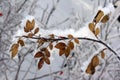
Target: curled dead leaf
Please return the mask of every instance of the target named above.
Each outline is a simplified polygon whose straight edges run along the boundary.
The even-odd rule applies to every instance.
[[[65,52],[65,50],[59,50],[59,56],[62,56]]]
[[[105,55],[104,51],[101,51],[101,56],[104,60],[105,57]]]
[[[102,23],[106,23],[109,19],[109,15],[105,15],[102,19],[101,21]]]
[[[69,48],[72,49],[74,48],[74,43],[70,41],[68,43]]]
[[[45,64],[50,64],[50,62],[49,58],[45,56],[44,59],[44,61],[47,63]]]
[[[35,24],[35,20],[33,19],[31,23],[28,19],[26,22],[26,27],[24,27],[24,31],[27,32],[29,32],[34,29]]]
[[[92,22],[93,23],[89,23],[89,27],[90,31],[94,32],[95,26],[96,25]]]
[[[51,42],[49,45],[50,50],[54,49],[53,48],[53,44]]]
[[[92,58],[92,62],[91,62],[93,67],[97,67],[95,66],[99,65],[99,59],[97,55]]]
[[[41,58],[38,63],[38,69],[41,69],[44,63],[44,62],[43,58]]]
[[[35,35],[33,33],[29,33],[27,37],[30,38],[31,38]]]
[[[34,30],[34,34],[38,33],[39,32],[39,28],[38,27]]]
[[[40,51],[38,51],[34,56],[34,58],[39,58],[44,56],[44,54]]]
[[[100,29],[98,28],[96,28],[95,32],[95,36],[96,36],[100,33]]]
[[[79,39],[78,38],[74,38],[74,42],[78,44],[79,44]]]
[[[56,44],[55,47],[56,48],[62,50],[64,50],[66,46],[66,44],[62,42],[60,42]]]
[[[18,45],[19,43],[22,47],[23,46],[25,45],[23,40],[21,39],[18,40]]]
[[[46,47],[45,51],[45,55],[48,57],[50,57],[50,53],[48,49]]]
[[[69,34],[68,37],[70,39],[74,38],[73,37],[73,35]]]
[[[13,44],[11,47],[10,52],[11,50],[12,58],[15,57],[18,52],[19,44]]]
[[[87,68],[86,70],[86,74],[87,73],[91,75],[93,75],[95,72],[95,67],[93,67],[91,63],[90,63]]]
[[[100,10],[99,10],[95,17],[93,21],[97,23],[98,23],[103,16],[104,16],[104,12]]]
[[[53,34],[48,35],[51,37],[49,38],[54,38],[56,36]]]

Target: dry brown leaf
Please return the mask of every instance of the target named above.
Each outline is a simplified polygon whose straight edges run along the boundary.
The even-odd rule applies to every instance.
[[[104,14],[103,10],[102,12],[100,9],[94,19],[94,22],[98,23],[103,16]]]
[[[101,51],[101,57],[104,58],[105,58],[105,54],[104,51]]]
[[[39,50],[44,51],[48,48],[44,47]]]
[[[86,73],[93,75],[95,72],[95,67],[93,67],[91,63],[90,63],[87,68],[86,71]]]
[[[46,64],[50,64],[50,61],[48,57],[44,57],[44,62],[45,60]]]
[[[49,45],[50,50],[54,49],[53,48],[53,44],[51,42]]]
[[[50,57],[50,53],[46,47],[45,54],[47,57]]]
[[[12,58],[15,57],[18,52],[19,44],[13,44],[10,50],[12,54]]]
[[[92,62],[91,62],[93,67],[97,67],[95,66],[99,65],[99,59],[97,55],[92,58]]]
[[[75,48],[74,47],[74,43],[70,41],[69,40],[68,45],[70,48],[71,49]]]
[[[105,15],[102,19],[101,21],[102,23],[106,23],[109,19],[109,15]]]
[[[35,35],[33,33],[29,33],[27,37],[30,38],[31,38]]]
[[[65,52],[65,50],[59,50],[59,56],[62,56]]]
[[[74,39],[75,43],[79,44],[79,40],[80,39],[76,38]]]
[[[74,38],[73,37],[73,35],[69,34],[68,37],[70,39]]]
[[[39,28],[37,28],[34,30],[34,34],[38,33],[39,32]]]
[[[43,58],[41,58],[38,63],[38,69],[41,69],[44,63],[44,62]]]
[[[56,48],[62,50],[64,50],[66,46],[66,44],[62,42],[60,42],[56,44],[55,47]]]
[[[42,44],[46,41],[43,39],[39,39],[37,42],[37,43]]]
[[[100,29],[98,28],[96,28],[95,32],[95,36],[96,36],[100,33]]]
[[[65,49],[65,56],[68,57],[70,53],[70,47],[67,47],[66,51]]]
[[[38,51],[34,56],[34,58],[39,58],[44,56],[44,54],[42,52]]]
[[[31,23],[29,20],[27,20],[26,25],[26,27],[24,29],[25,32],[28,32],[34,29],[35,23],[34,18]]]
[[[94,32],[95,26],[93,22],[91,23],[89,23],[89,27],[90,31]]]
[[[23,46],[25,45],[23,40],[21,39],[18,40],[18,45],[19,43],[22,47]]]

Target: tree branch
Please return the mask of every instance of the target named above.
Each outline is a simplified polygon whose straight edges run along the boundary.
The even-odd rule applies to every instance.
[[[114,56],[115,54],[120,61],[120,58],[116,52],[109,46],[105,43],[103,41],[90,38],[81,37],[77,37],[77,39],[82,40],[92,41],[95,42],[99,43],[103,45],[107,48],[113,53],[114,53]],[[66,37],[60,38],[56,38],[58,39],[53,38],[55,39],[50,38],[38,37],[31,37],[31,39],[44,39],[46,42],[53,41],[55,42],[56,41],[68,40],[71,39]],[[29,38],[26,36],[21,36],[24,37]],[[73,37],[73,39],[74,39],[74,38]]]

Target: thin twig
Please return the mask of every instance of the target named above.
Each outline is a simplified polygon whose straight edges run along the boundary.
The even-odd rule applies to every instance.
[[[101,44],[108,48],[110,51],[114,53],[114,56],[115,54],[120,61],[120,58],[116,52],[109,46],[105,43],[103,41],[89,38],[81,37],[77,37],[77,39],[82,40],[84,40],[96,42]],[[30,39],[44,39],[46,41],[56,41],[69,40],[69,38],[66,38],[68,37],[54,39],[50,38],[38,37],[33,37]],[[22,36],[25,37],[27,38],[27,36]]]
[[[51,75],[59,73],[61,71],[57,71],[55,72],[49,73],[41,76],[39,77],[28,79],[25,80],[34,80],[43,78]]]

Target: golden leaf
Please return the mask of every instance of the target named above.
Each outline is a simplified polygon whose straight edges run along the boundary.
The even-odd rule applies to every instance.
[[[95,36],[96,36],[100,33],[100,29],[98,28],[96,28],[95,32]]]
[[[25,32],[28,32],[34,29],[35,23],[34,18],[31,23],[29,20],[27,20],[26,25],[26,27],[24,29]]]
[[[102,17],[103,17],[104,13],[103,11],[99,10],[93,21],[97,23],[99,22]]]
[[[105,58],[105,54],[104,51],[101,51],[101,57],[104,58]]]
[[[38,33],[39,32],[39,28],[37,28],[34,30],[34,34]]]
[[[93,22],[91,23],[89,23],[89,27],[90,31],[94,32],[95,26]]]
[[[70,34],[69,33],[68,38],[72,39],[73,37],[74,36]]]
[[[31,38],[35,35],[33,33],[29,33],[27,37],[30,38]]]
[[[44,63],[44,62],[43,58],[41,58],[38,63],[38,69],[41,69]]]
[[[55,47],[56,48],[62,50],[64,50],[66,46],[66,44],[62,42],[60,42],[56,44]]]
[[[95,66],[99,65],[99,59],[97,55],[92,58],[92,62],[91,62],[93,67],[97,67]]]
[[[39,58],[45,55],[41,52],[39,50],[34,56],[34,58]]]
[[[105,15],[102,19],[101,21],[102,23],[106,23],[109,19],[109,15]]]
[[[79,44],[79,40],[80,39],[76,38],[74,39],[75,43]]]
[[[87,68],[86,71],[86,73],[93,75],[95,72],[95,67],[93,67],[91,63],[90,63]]]
[[[51,42],[49,45],[50,50],[54,49],[53,48],[53,44]]]
[[[13,44],[10,50],[12,54],[12,58],[15,57],[18,52],[19,44]]]
[[[50,64],[50,62],[49,58],[45,56],[44,59],[44,61],[47,63],[45,64]]]
[[[65,52],[65,50],[59,50],[59,56],[62,56]]]
[[[69,45],[70,49],[73,49],[74,47],[74,43],[70,41],[69,40],[68,47]]]
[[[70,47],[67,47],[66,51],[65,49],[65,56],[68,57],[70,53]]]
[[[18,45],[19,43],[22,47],[23,46],[25,45],[23,40],[21,39],[18,40]]]
[[[50,53],[46,47],[45,54],[47,57],[50,57]]]

